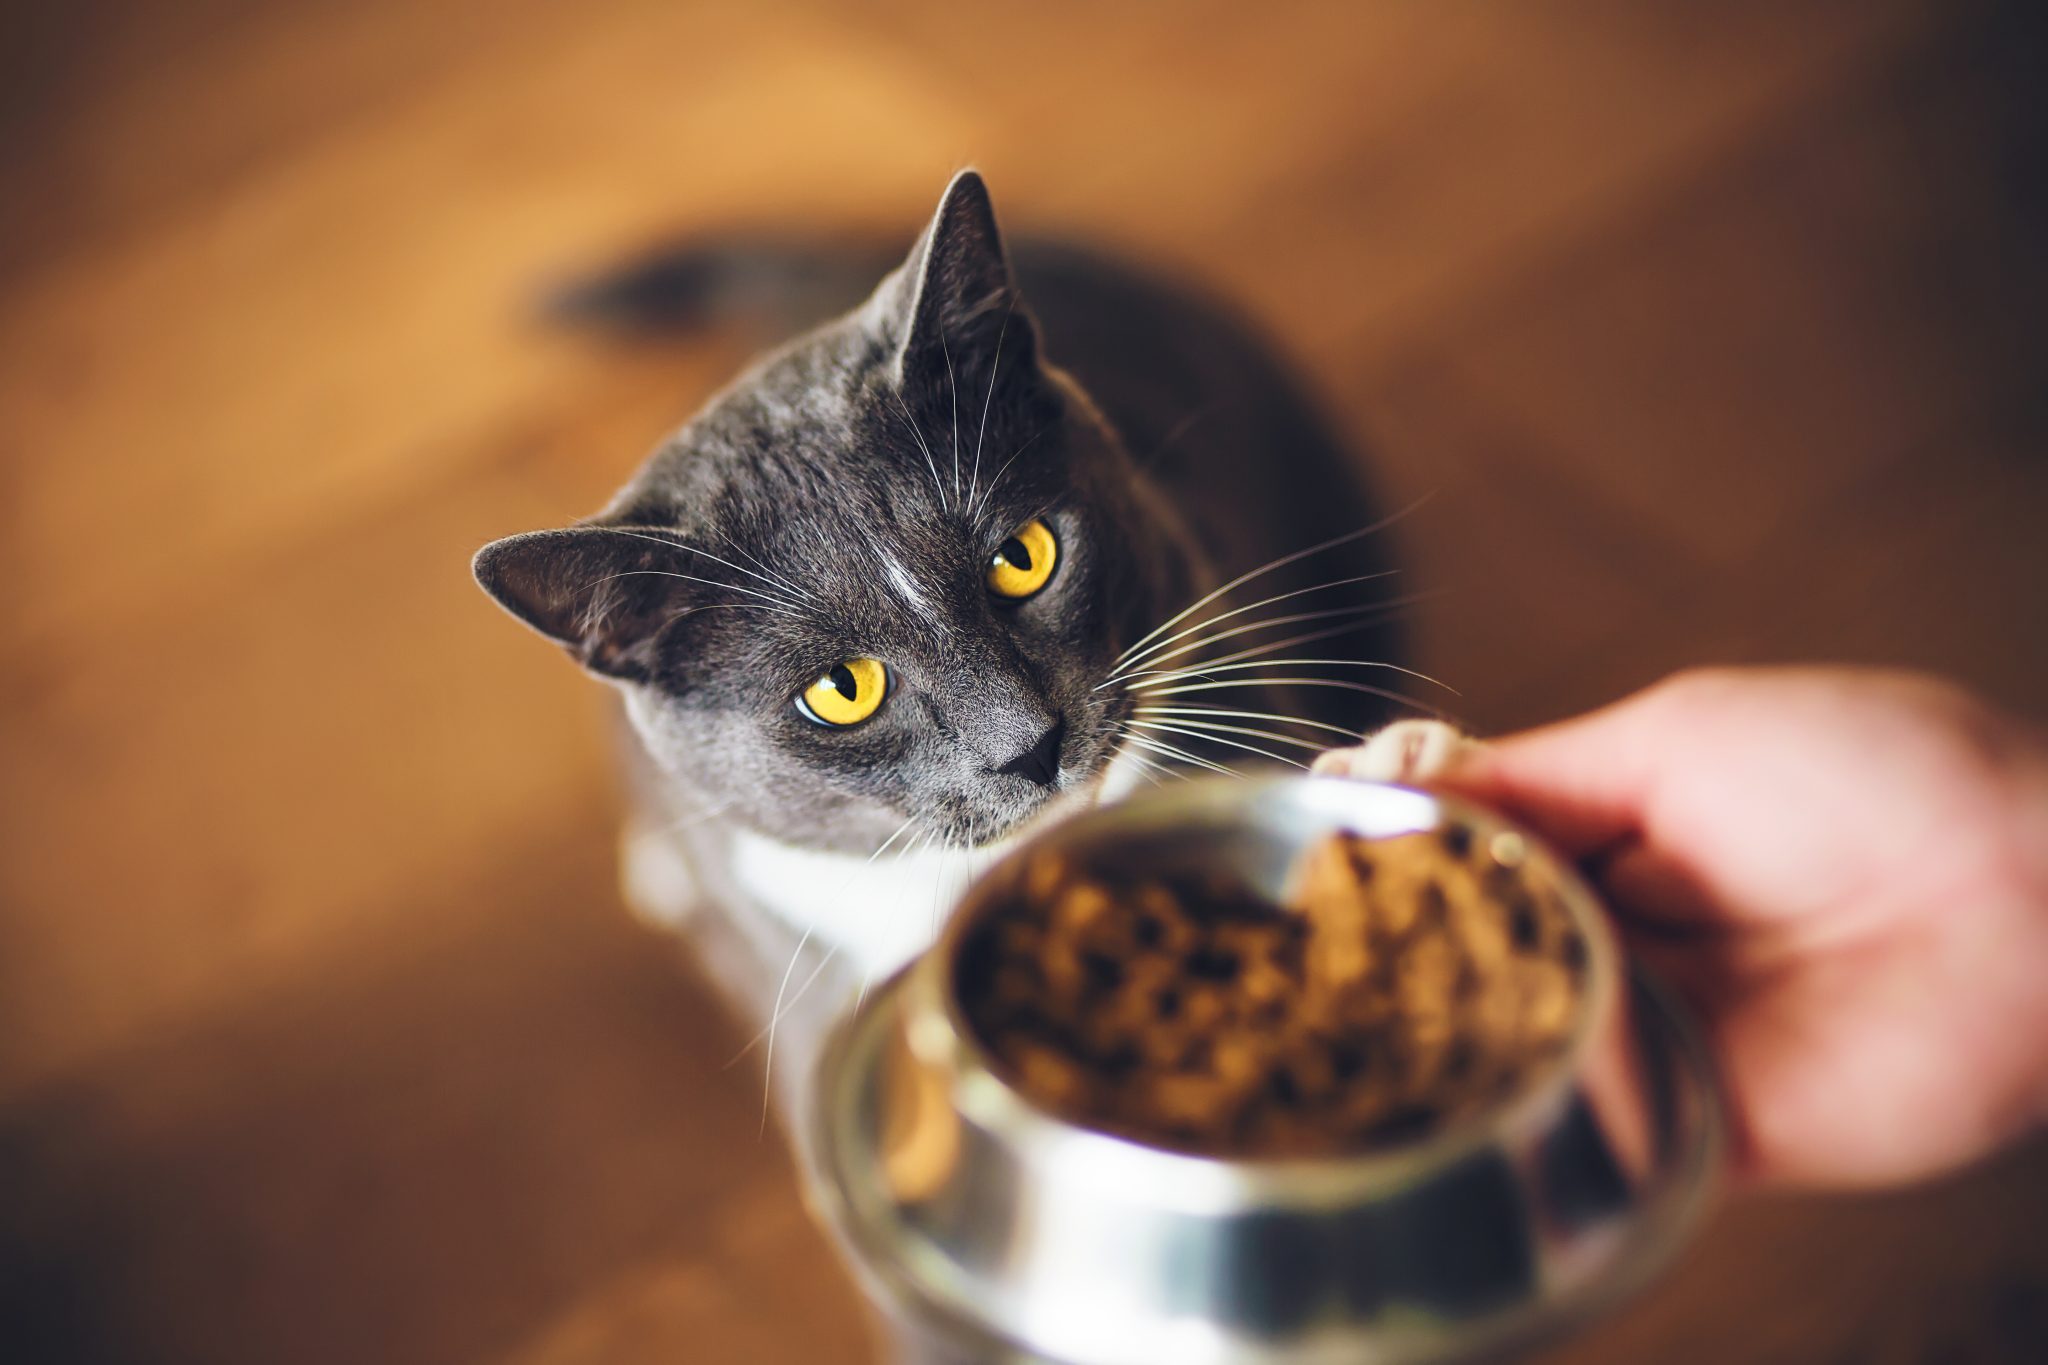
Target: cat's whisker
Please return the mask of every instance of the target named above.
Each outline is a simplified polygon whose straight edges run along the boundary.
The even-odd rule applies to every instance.
[[[791,977],[813,933],[814,926],[805,927],[779,985],[765,1033],[766,1042],[763,1077],[763,1101],[759,1134],[764,1137],[772,1098],[772,1074],[775,1031],[783,1015],[783,1000]],[[813,978],[822,971],[836,949],[836,945],[825,956],[813,973]]]
[[[1284,556],[1238,576],[1194,602],[1135,642],[1119,658],[1119,662],[1205,606],[1245,583],[1310,556],[1360,539],[1385,529],[1417,511],[1436,495],[1433,491],[1417,499],[1404,508],[1369,525]]]
[[[1154,769],[1157,765],[1151,765],[1148,760],[1141,759],[1138,755],[1132,754],[1130,756],[1134,762],[1140,764],[1138,768],[1138,775],[1156,788],[1162,785],[1159,777],[1155,775]]]
[[[969,483],[968,504],[971,508],[975,504],[979,471],[989,412],[992,405],[993,391],[996,385],[1008,322],[1014,309],[1017,295],[1013,289],[1010,295],[998,336],[976,444],[973,467]]]
[[[1282,658],[1257,660],[1243,663],[1204,665],[1199,671],[1199,676],[1211,678],[1219,674],[1286,666],[1331,666],[1385,669],[1432,684],[1456,695],[1456,690],[1421,672],[1387,662],[1349,659],[1311,658]],[[1135,695],[1147,694],[1167,685],[1197,674],[1198,670],[1190,669],[1169,673],[1128,684],[1126,690]]]
[[[1005,463],[992,480],[990,486],[982,495],[978,506],[986,506],[987,502],[992,498],[1002,479],[1021,456],[1050,428],[1042,427],[1019,447]]]
[[[733,807],[736,802],[728,802],[702,811],[694,812],[660,828],[661,833],[674,833],[699,826],[717,818]]]
[[[1131,725],[1151,731],[1160,731],[1180,734],[1204,742],[1222,745],[1251,753],[1295,767],[1305,769],[1307,765],[1260,747],[1175,724],[1153,721],[1132,721]],[[1260,732],[1246,730],[1241,733],[1256,734]],[[1314,749],[1318,746],[1306,746]]]
[[[1127,691],[1131,688],[1131,679],[1168,679],[1172,676],[1205,677],[1219,667],[1271,654],[1284,649],[1337,637],[1373,627],[1393,618],[1416,603],[1439,596],[1440,592],[1411,594],[1379,604],[1359,619],[1341,625],[1293,635],[1277,641],[1268,641],[1214,658],[1165,670],[1139,670],[1115,680],[1124,684]]]
[[[893,831],[884,842],[869,855],[867,862],[872,863],[877,859],[903,834],[911,828],[918,820],[918,816],[915,813]]]
[[[757,609],[778,611],[783,614],[801,619],[801,612],[784,599],[741,586],[693,575],[663,570],[641,569],[624,571],[604,576],[589,584],[593,588],[615,579],[631,576],[664,576],[698,583],[759,598],[766,606],[757,605]]]
[[[1259,645],[1229,653],[1212,660],[1191,661],[1171,668],[1127,670],[1107,678],[1092,690],[1100,691],[1107,687],[1118,686],[1128,691],[1133,681],[1178,675],[1199,676],[1213,664],[1229,663],[1279,649],[1367,629],[1389,619],[1394,608],[1384,606],[1361,610],[1359,616],[1343,625],[1295,635],[1276,642],[1264,642]]]
[[[1187,727],[1182,733],[1197,731],[1237,734],[1255,738],[1260,738],[1316,753],[1319,753],[1332,746],[1266,729],[1195,720],[1182,718],[1173,722],[1164,722],[1152,720],[1131,722],[1138,725],[1149,725],[1159,728],[1171,730]]]
[[[1155,664],[1252,632],[1311,621],[1364,616],[1383,610],[1382,604],[1375,603],[1355,606],[1289,614],[1241,625],[1182,645],[1153,658]],[[1106,686],[1138,673],[1164,671],[1160,670],[1135,670],[1132,665],[1127,665],[1097,687]]]
[[[675,550],[699,555],[746,575],[776,589],[775,598],[793,609],[801,609],[805,604],[801,598],[786,591],[787,586],[754,571],[694,545],[615,527],[593,527],[609,533],[645,541]]]
[[[815,595],[774,571],[756,555],[748,551],[735,540],[728,531],[720,530],[718,534],[721,543],[756,567],[771,582],[785,589],[794,597],[805,602],[813,601]]]
[[[801,1002],[805,993],[823,972],[834,955],[829,952],[799,984],[795,993],[791,995],[779,1014],[773,1017],[771,1024],[787,1017]],[[729,1069],[742,1061],[756,1048],[769,1038],[771,1025],[764,1025],[721,1066],[721,1070]]]
[[[1164,741],[1141,735],[1126,725],[1122,730],[1128,742],[1210,771],[1233,777],[1242,776],[1235,770],[1199,757]]]
[[[1149,469],[1169,450],[1201,422],[1216,411],[1218,404],[1212,401],[1193,409],[1176,423],[1150,452],[1135,462],[1140,469]]]
[[[1353,741],[1363,738],[1363,732],[1330,723],[1272,712],[1246,710],[1191,704],[1177,707],[1170,706],[1140,705],[1134,708],[1134,714],[1205,717],[1267,720],[1317,729],[1337,734]]]
[[[1382,572],[1345,578],[1277,595],[1206,619],[1150,646],[1142,652],[1125,660],[1123,666],[1126,670],[1142,663],[1173,643],[1238,615],[1311,593],[1362,583],[1396,575],[1399,570],[1388,570]]]
[[[1278,641],[1264,641],[1209,660],[1183,665],[1188,668],[1205,668],[1268,655],[1284,649],[1354,633],[1394,619],[1409,608],[1421,602],[1441,596],[1441,591],[1410,594],[1378,604],[1371,613],[1344,624],[1296,634]]]
[[[1128,759],[1140,767],[1142,775],[1152,778],[1154,772],[1185,781],[1185,775],[1137,752],[1134,747],[1120,744],[1116,756],[1117,760]]]
[[[943,503],[944,489],[932,451],[900,393],[895,391],[892,395],[908,427],[926,458],[936,489]]]
[[[947,369],[952,409],[953,469],[953,493],[956,506],[960,503],[960,461],[957,382],[942,326],[938,333]]]
[[[664,619],[664,626],[701,612],[723,609],[735,609],[758,610],[774,612],[774,608],[768,608],[752,602],[723,602],[725,603],[691,604],[680,608]]]
[[[772,1097],[773,1039],[777,1026],[802,1000],[812,985],[830,964],[839,949],[836,944],[827,952],[785,1003],[784,998],[794,968],[811,936],[812,930],[808,928],[799,941],[779,988],[769,1022],[725,1064],[728,1069],[765,1041],[768,1049],[767,1063],[764,1069],[764,1085]],[[921,832],[898,853],[899,858],[907,856],[915,849],[928,846],[934,833]],[[913,816],[901,826],[867,860],[872,863],[900,835],[918,820]],[[864,974],[861,989],[861,999],[865,997],[870,981]]]
[[[1440,709],[1391,690],[1351,681],[1310,677],[1291,677],[1269,678],[1260,677],[1177,685],[1159,689],[1151,695],[1167,696],[1204,691],[1281,686],[1310,686],[1353,691],[1382,698],[1406,706],[1437,719],[1446,719]]]

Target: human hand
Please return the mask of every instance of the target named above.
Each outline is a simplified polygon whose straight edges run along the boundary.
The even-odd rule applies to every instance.
[[[2048,735],[1935,680],[1890,672],[1811,668],[1688,672],[1589,716],[1457,752],[1435,783],[1511,814],[1579,861],[1608,900],[1633,951],[1690,999],[1705,1025],[1730,1095],[1739,1177],[1808,1187],[1886,1184],[1934,1174],[1984,1155],[2048,1116]]]

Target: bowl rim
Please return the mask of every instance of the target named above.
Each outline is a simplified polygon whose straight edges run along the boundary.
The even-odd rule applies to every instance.
[[[1540,1131],[1573,1098],[1575,1080],[1597,1040],[1617,1026],[1625,967],[1613,927],[1599,901],[1574,866],[1531,831],[1494,811],[1452,796],[1403,785],[1327,776],[1280,775],[1251,778],[1204,777],[1081,813],[1022,842],[984,870],[962,896],[932,948],[906,970],[909,1044],[922,1060],[954,1072],[954,1097],[966,1117],[1011,1139],[1052,1153],[1069,1149],[1124,1188],[1137,1179],[1170,1204],[1202,1208],[1329,1203],[1422,1180],[1483,1149]],[[1164,827],[1194,815],[1210,818],[1254,810],[1275,799],[1310,804],[1317,814],[1334,817],[1329,826],[1379,840],[1463,824],[1483,840],[1510,833],[1524,839],[1527,861],[1543,864],[1588,949],[1582,999],[1569,1041],[1541,1063],[1527,1084],[1421,1140],[1312,1156],[1269,1157],[1200,1152],[1152,1144],[1062,1116],[1028,1097],[1006,1078],[966,1015],[953,985],[958,950],[996,885],[1035,854],[1085,840],[1120,825]],[[931,1012],[945,1018],[946,1029],[918,1028],[916,1015]],[[1371,833],[1357,827],[1367,823],[1407,825]],[[1382,818],[1369,822],[1364,815],[1375,804]]]
[[[1440,1342],[1379,1340],[1372,1349],[1387,1365],[1444,1360],[1446,1348],[1458,1354],[1528,1350],[1556,1341],[1635,1295],[1674,1260],[1718,1196],[1727,1120],[1713,1060],[1696,1022],[1671,990],[1633,963],[1627,965],[1628,991],[1642,1007],[1626,1018],[1631,1034],[1667,1071],[1671,1086],[1658,1159],[1646,1178],[1643,1201],[1603,1257],[1606,1268],[1563,1294],[1533,1298],[1472,1325],[1453,1349]],[[903,1007],[912,972],[906,968],[872,992],[864,1007],[842,1020],[825,1050],[820,1094],[805,1126],[821,1179],[806,1181],[806,1202],[841,1242],[854,1271],[888,1321],[933,1334],[931,1340],[994,1360],[1039,1361],[1041,1348],[996,1318],[978,1312],[940,1279],[929,1278],[918,1239],[881,1202],[860,1198],[851,1183],[853,1153],[842,1105],[853,1070],[846,1064],[877,1046],[873,1039]],[[1304,1358],[1289,1349],[1230,1345],[1231,1359],[1289,1361]]]

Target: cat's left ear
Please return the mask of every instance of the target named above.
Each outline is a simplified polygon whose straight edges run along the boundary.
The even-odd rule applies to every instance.
[[[1002,373],[1023,375],[1036,369],[1038,333],[1013,280],[986,185],[977,171],[961,171],[947,187],[933,220],[907,265],[906,276],[913,289],[899,362],[904,378],[974,377],[985,383]]]
[[[588,670],[601,676],[628,681],[647,681],[654,675],[660,634],[698,594],[701,579],[686,565],[686,548],[655,527],[588,526],[515,535],[486,545],[473,559],[473,572],[480,586],[512,615],[563,647]]]

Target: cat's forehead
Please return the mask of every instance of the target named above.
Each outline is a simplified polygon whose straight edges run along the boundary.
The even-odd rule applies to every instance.
[[[683,533],[698,530],[751,542],[751,548],[814,554],[829,545],[895,548],[898,558],[913,565],[938,546],[979,543],[1021,498],[1041,494],[1056,438],[1033,442],[1033,461],[1019,466],[1017,442],[1000,410],[988,414],[970,401],[956,417],[950,402],[936,405],[907,394],[885,364],[822,366],[805,350],[722,396],[653,460],[641,479],[646,496],[675,510]]]

